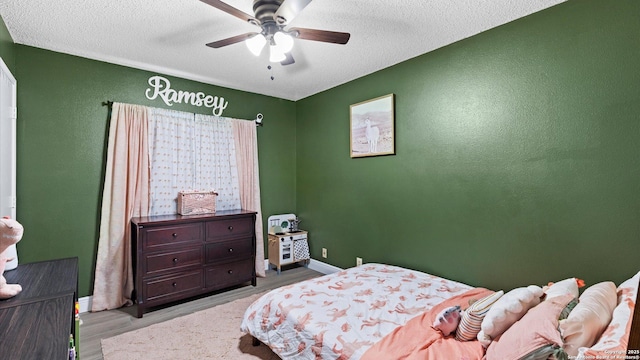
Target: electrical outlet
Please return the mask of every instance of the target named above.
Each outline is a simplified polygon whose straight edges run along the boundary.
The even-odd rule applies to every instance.
[[[327,258],[327,250],[326,248],[322,248],[322,256],[323,258]]]
[[[363,259],[360,257],[356,257],[356,266],[361,266],[363,262]]]

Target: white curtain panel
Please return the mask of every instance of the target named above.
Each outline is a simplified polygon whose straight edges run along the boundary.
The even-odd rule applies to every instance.
[[[179,191],[196,189],[195,176],[196,165],[194,155],[196,145],[195,132],[194,114],[165,109],[150,108],[149,125],[150,189],[150,215],[156,215],[175,214],[177,210],[177,197]]]
[[[200,115],[171,110],[153,108],[150,113],[149,126],[149,151],[151,172],[150,195],[150,215],[176,214],[177,210],[177,200],[178,192],[188,190],[215,191],[219,194],[216,200],[216,210],[234,210],[241,209],[233,129],[230,119],[212,116]]]
[[[232,119],[213,116],[195,114],[195,149],[194,153],[196,165],[194,187],[198,190],[215,190],[218,194],[216,201],[216,210],[233,210],[242,208],[240,201],[240,191],[236,158],[236,150],[232,123]]]

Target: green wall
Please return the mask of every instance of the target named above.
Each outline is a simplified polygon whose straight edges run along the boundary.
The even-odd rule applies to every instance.
[[[149,76],[158,74],[20,45],[16,45],[16,54],[18,89],[18,192],[17,217],[25,229],[25,235],[17,247],[21,263],[72,256],[78,256],[80,265],[79,284],[81,297],[92,293],[108,132],[108,107],[101,104],[108,100],[167,108],[159,98],[153,101],[144,96]],[[258,134],[263,213],[266,218],[269,214],[287,212],[295,207],[295,172],[292,165],[295,161],[295,146],[293,141],[281,141],[281,136],[295,126],[295,102],[223,88],[167,76],[173,89],[198,91],[225,98],[229,104],[222,116],[254,120],[257,113],[263,113],[265,126],[258,129]],[[171,108],[184,111],[209,114],[211,109],[178,104]]]
[[[478,286],[508,289],[533,283],[540,284],[575,276],[592,283],[606,279],[619,282],[640,271],[640,16],[640,2],[632,0],[609,2],[587,0],[567,2],[297,102],[297,212],[309,232],[313,258],[321,259],[321,247],[328,248],[327,262],[340,267],[355,266],[355,256],[363,257],[365,262],[384,262],[418,269]],[[396,96],[396,155],[351,159],[349,155],[349,105],[390,93]]]

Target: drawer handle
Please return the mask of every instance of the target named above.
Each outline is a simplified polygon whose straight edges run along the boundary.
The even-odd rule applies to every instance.
[[[229,231],[233,231],[233,226],[229,226],[228,229]]]
[[[172,285],[174,288],[177,287],[177,283],[175,282],[173,282]]]
[[[231,254],[233,252],[233,248],[229,248],[228,252],[229,251]]]
[[[233,274],[233,270],[228,270],[228,274]]]
[[[174,264],[177,263],[178,263],[179,259],[177,258],[173,258],[173,260],[172,260]]]
[[[173,233],[172,236],[172,237],[176,238],[178,236],[177,233]]]

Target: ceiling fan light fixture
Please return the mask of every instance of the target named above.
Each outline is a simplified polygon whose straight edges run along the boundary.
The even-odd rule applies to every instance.
[[[250,15],[228,4],[222,0],[200,0],[203,2],[228,14],[238,18],[261,29],[205,44],[209,47],[216,49],[244,41],[249,50],[259,58],[265,47],[269,46],[269,61],[278,62],[284,66],[294,64],[295,61],[291,53],[295,41],[302,40],[307,40],[344,45],[348,43],[350,37],[349,33],[306,28],[286,28],[289,24],[312,0],[253,0],[253,11],[254,15]]]
[[[294,43],[293,37],[289,34],[282,31],[279,31],[274,34],[273,39],[275,43],[280,49],[283,53],[287,53],[291,51],[293,47]]]
[[[286,57],[285,52],[284,52],[276,45],[271,45],[269,46],[270,50],[270,62],[281,62],[286,59]]]
[[[246,38],[245,43],[248,48],[255,56],[259,56],[267,41],[266,40],[265,36],[262,34],[257,34],[247,39]]]

